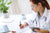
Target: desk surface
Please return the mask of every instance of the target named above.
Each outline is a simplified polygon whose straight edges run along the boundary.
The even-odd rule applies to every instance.
[[[7,19],[3,18],[4,17],[1,18],[3,23],[7,25],[10,31],[16,31],[18,33],[22,33],[20,32],[25,33],[28,32],[26,33],[31,33],[31,30],[27,27],[23,29],[20,29],[19,27],[20,21],[22,18],[22,16],[20,15],[9,15],[11,16]]]

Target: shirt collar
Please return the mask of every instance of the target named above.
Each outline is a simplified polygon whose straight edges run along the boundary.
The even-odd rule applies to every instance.
[[[46,7],[42,16],[43,18],[44,16],[47,17],[46,14],[47,16],[47,9]]]
[[[46,6],[44,12],[41,17],[41,18],[46,17],[48,16],[46,16],[47,14],[47,9]],[[39,14],[38,17],[40,18]]]

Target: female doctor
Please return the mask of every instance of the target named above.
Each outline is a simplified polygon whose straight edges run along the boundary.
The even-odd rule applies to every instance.
[[[34,29],[36,32],[43,33],[50,33],[50,8],[48,3],[47,0],[30,0],[30,2],[32,9],[36,14],[37,12],[37,16],[35,20],[36,20],[36,25],[37,23],[39,28],[40,26],[40,30]],[[28,26],[30,24],[26,22],[27,23],[23,24],[20,25],[21,29],[25,27],[23,26]],[[46,29],[46,30],[41,28],[45,27]]]

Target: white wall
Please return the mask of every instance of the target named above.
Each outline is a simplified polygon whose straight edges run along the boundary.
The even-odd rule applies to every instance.
[[[26,14],[31,13],[31,9],[30,5],[29,0],[8,0],[13,2],[12,3],[10,6],[9,13],[12,14]],[[50,5],[50,0],[48,0],[48,1]]]
[[[26,14],[31,13],[31,9],[30,5],[29,0],[18,0],[20,6],[21,12],[22,14]]]
[[[8,6],[10,7],[8,11],[9,11],[9,14],[20,14],[20,8],[19,8],[17,0],[8,0],[8,2],[12,1],[12,4]]]
[[[13,2],[12,3],[12,4],[8,6],[10,6],[9,11],[10,14],[26,14],[31,13],[31,9],[30,5],[29,0],[8,0]]]

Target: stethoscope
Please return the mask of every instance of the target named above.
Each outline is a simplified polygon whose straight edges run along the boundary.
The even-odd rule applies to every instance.
[[[36,27],[37,25],[37,20],[36,19],[32,21],[34,22],[32,23],[36,22]]]
[[[38,23],[36,19],[35,20],[34,18],[33,23],[36,22],[36,27]],[[47,19],[48,18],[44,16],[44,18],[43,16],[45,22],[46,24]]]

